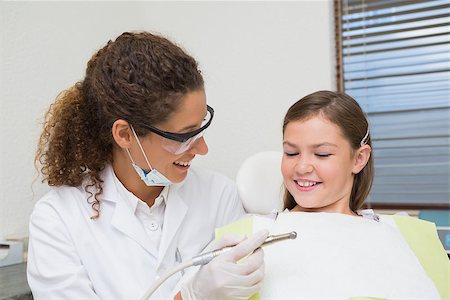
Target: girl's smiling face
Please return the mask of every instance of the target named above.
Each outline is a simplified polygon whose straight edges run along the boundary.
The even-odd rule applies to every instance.
[[[358,151],[352,149],[349,142],[344,136],[339,127],[325,118],[320,113],[305,120],[293,121],[286,125],[284,133],[282,167],[282,172],[285,186],[298,205],[292,210],[316,212],[334,212],[352,214],[349,203],[354,177],[362,168],[358,162]]]

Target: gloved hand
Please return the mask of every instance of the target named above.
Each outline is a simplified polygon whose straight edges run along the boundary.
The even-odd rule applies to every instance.
[[[260,290],[264,273],[264,268],[263,253],[262,249],[254,250],[261,246],[268,235],[268,230],[261,230],[248,239],[244,239],[236,236],[226,236],[219,241],[216,247],[218,249],[227,246],[236,246],[232,249],[218,256],[206,265],[201,267],[194,277],[183,285],[181,289],[182,300],[211,300],[234,299],[247,299]]]

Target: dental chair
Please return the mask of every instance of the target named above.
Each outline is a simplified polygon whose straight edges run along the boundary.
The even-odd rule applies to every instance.
[[[247,158],[243,163],[237,173],[236,180],[238,191],[244,207],[248,213],[263,214],[268,214],[275,211],[281,211],[283,207],[283,181],[281,171],[281,165],[282,151],[263,151],[255,154]]]

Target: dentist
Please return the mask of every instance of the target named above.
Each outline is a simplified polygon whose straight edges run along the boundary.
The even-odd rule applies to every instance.
[[[208,150],[203,134],[213,121],[214,109],[207,105],[203,79],[195,60],[179,47],[163,37],[146,32],[126,32],[99,50],[88,63],[85,78],[60,94],[47,112],[35,159],[43,178],[52,189],[35,204],[30,220],[30,234],[27,276],[34,299],[108,299],[139,299],[151,284],[168,268],[201,252],[213,238],[215,228],[229,223],[240,217],[244,212],[234,184],[224,176],[204,170],[199,170],[189,167],[195,156],[207,154]],[[264,272],[263,253],[258,249],[268,233],[262,233],[248,239],[230,237],[220,242],[220,246],[239,245],[200,269],[192,279],[179,288],[181,274],[174,275],[159,288],[151,299],[225,299],[246,298],[259,290]],[[235,263],[247,254],[252,254],[240,264]]]

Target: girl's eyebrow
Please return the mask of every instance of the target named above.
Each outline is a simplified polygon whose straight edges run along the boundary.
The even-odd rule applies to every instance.
[[[292,147],[296,147],[296,145],[291,143],[287,141],[283,141],[283,145],[286,145]]]
[[[323,142],[325,143],[322,143],[311,145],[311,148],[315,148],[313,149],[318,148],[324,146],[337,147],[335,148],[339,147],[335,144],[327,142]]]
[[[323,142],[323,143],[314,144],[308,147],[314,149],[324,146],[335,147],[337,148],[338,146],[335,144],[327,142]],[[298,146],[288,141],[283,141],[283,145],[285,145],[296,148]]]

